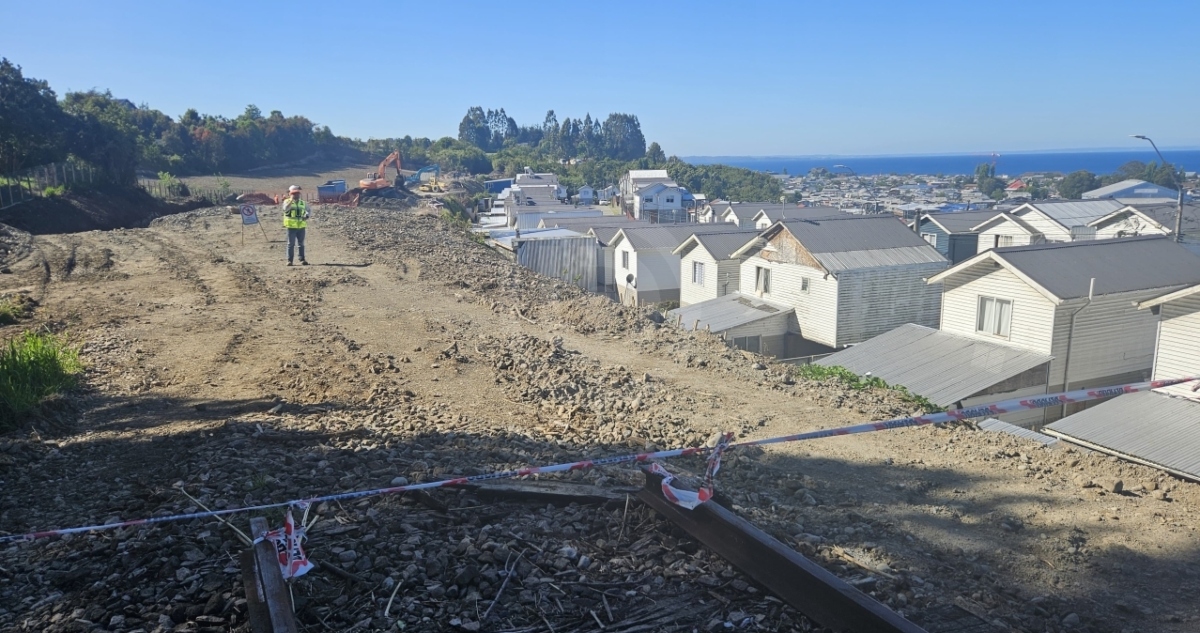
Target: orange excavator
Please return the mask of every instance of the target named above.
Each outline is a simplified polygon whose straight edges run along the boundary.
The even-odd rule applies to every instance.
[[[397,150],[388,155],[379,165],[377,171],[369,173],[366,178],[360,180],[359,184],[363,197],[378,196],[395,198],[402,196],[399,190],[406,191],[403,175],[401,171],[402,167],[400,152]],[[386,178],[386,170],[389,165],[394,165],[397,175],[394,181]]]

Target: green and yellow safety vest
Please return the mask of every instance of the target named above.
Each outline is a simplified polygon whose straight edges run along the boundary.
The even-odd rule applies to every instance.
[[[286,201],[284,207],[285,210],[283,220],[284,227],[290,229],[302,229],[306,228],[306,222],[305,218],[307,214],[306,204],[303,199],[293,200],[289,198]]]

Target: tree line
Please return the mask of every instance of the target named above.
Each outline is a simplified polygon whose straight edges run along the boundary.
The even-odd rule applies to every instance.
[[[115,183],[134,183],[137,170],[169,171],[178,175],[220,173],[298,160],[346,142],[334,136],[327,126],[317,126],[303,116],[285,116],[277,110],[265,115],[252,104],[236,119],[201,114],[191,108],[176,120],[162,112],[97,90],[66,93],[60,100],[46,81],[24,76],[20,67],[5,59],[0,59],[0,171],[9,171],[64,160],[70,155],[94,165]]]

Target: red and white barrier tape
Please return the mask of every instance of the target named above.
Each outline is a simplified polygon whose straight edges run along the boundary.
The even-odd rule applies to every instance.
[[[525,468],[424,483],[341,493],[302,499],[220,510],[190,513],[12,535],[0,536],[0,544],[56,536],[212,517],[278,508],[303,507],[316,503],[354,499],[539,474],[585,470],[594,467],[712,453],[708,466],[705,484],[700,492],[683,491],[671,487],[672,493],[685,498],[691,495],[711,497],[713,480],[719,469],[721,453],[738,447],[773,444],[911,427],[1087,401],[1154,389],[1200,380],[1200,375],[1186,378],[1135,383],[1095,389],[1083,389],[1034,397],[1009,400],[944,412],[757,440],[730,443],[731,434],[725,434],[715,447],[696,447],[626,455],[545,466]],[[665,469],[660,469],[666,476],[671,476]]]

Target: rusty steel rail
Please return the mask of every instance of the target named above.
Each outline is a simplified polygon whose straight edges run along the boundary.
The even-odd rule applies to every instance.
[[[639,498],[753,579],[808,617],[824,627],[857,633],[928,633],[925,629],[911,622],[725,508],[711,501],[702,504],[694,510],[683,509],[664,498],[661,491],[662,477],[646,472],[646,486],[637,494]]]

